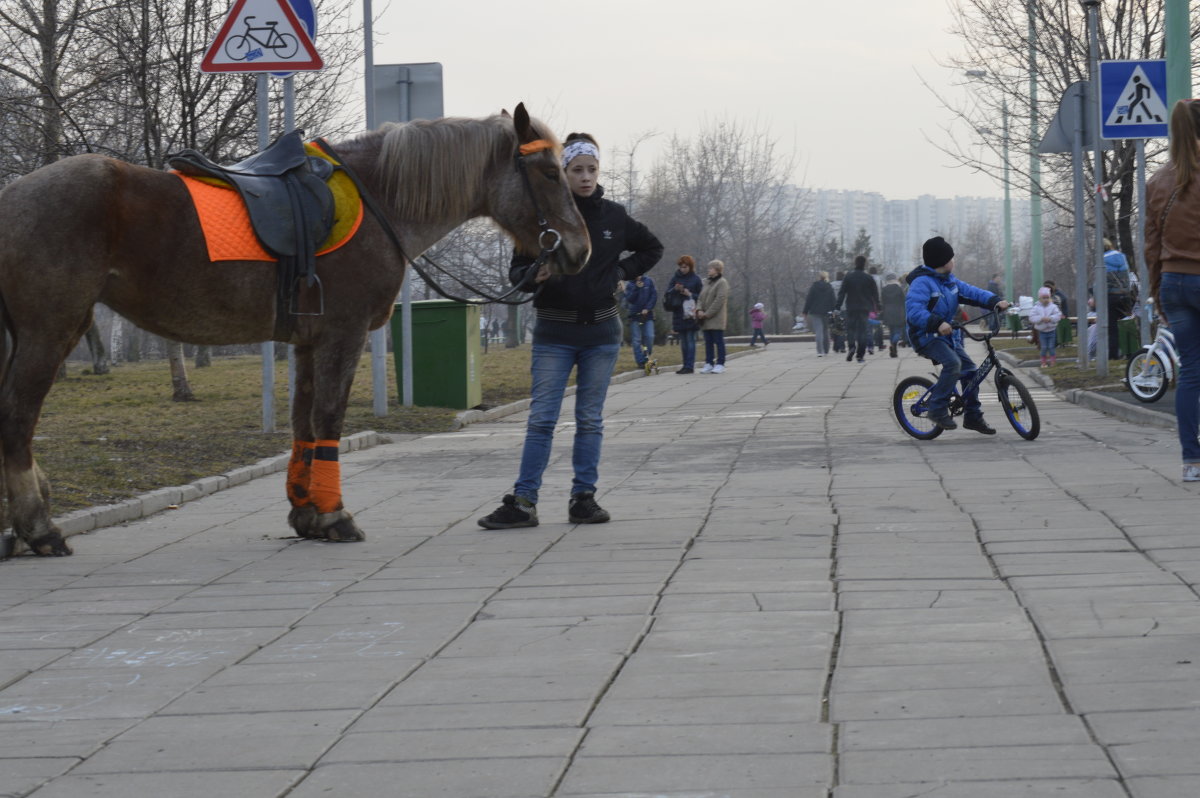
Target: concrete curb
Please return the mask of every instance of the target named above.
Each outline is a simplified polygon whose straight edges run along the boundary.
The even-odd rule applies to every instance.
[[[1059,398],[1077,405],[1089,408],[1127,422],[1169,429],[1177,429],[1177,423],[1174,416],[1127,403],[1107,396],[1100,392],[1077,388],[1063,391],[1057,390],[1052,380],[1039,370],[1023,366],[1014,358],[1006,352],[997,352],[998,357],[1013,369],[1021,373],[1023,377],[1047,390],[1054,392]]]

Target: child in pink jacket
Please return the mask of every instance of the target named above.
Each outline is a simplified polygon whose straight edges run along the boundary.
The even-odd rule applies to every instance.
[[[1039,290],[1038,302],[1034,304],[1029,314],[1029,320],[1032,327],[1037,331],[1041,349],[1041,367],[1053,366],[1057,363],[1055,355],[1058,323],[1063,318],[1063,314],[1056,304],[1052,301],[1050,289],[1042,286]]]
[[[765,337],[763,326],[766,315],[763,303],[756,303],[750,312],[750,316],[752,325],[752,337],[750,343],[750,347],[755,347],[758,340],[762,340],[764,347],[769,343]]]

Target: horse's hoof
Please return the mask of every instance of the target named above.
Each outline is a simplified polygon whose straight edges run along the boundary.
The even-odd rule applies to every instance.
[[[328,523],[323,524],[320,536],[332,542],[357,542],[365,540],[365,534],[358,527],[349,513],[343,510],[334,513],[326,514],[320,517],[323,523],[328,519]]]
[[[293,506],[288,517],[288,523],[300,538],[319,539],[324,536],[318,526],[319,516],[315,507],[311,505],[305,506]]]
[[[68,556],[73,554],[73,550],[68,546],[58,531],[53,531],[36,539],[28,541],[29,548],[38,556]]]

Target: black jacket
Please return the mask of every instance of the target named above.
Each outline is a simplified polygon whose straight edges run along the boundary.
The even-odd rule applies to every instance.
[[[906,323],[905,292],[898,283],[892,282],[884,285],[881,295],[882,313],[882,321],[890,328],[897,328],[902,326]]]
[[[858,313],[865,314],[878,309],[880,304],[878,286],[872,276],[862,269],[855,269],[844,277],[837,299],[836,305],[839,309],[844,306],[848,313]]]
[[[659,261],[663,253],[663,245],[647,227],[629,216],[622,205],[603,199],[603,187],[598,187],[591,197],[574,197],[587,226],[592,246],[591,257],[582,271],[574,275],[554,275],[548,280],[533,303],[535,307],[578,312],[581,321],[586,321],[597,311],[614,307],[618,280],[629,280],[647,272]],[[509,274],[512,284],[517,285],[532,265],[535,258],[514,253]],[[536,287],[531,278],[526,287],[531,293]],[[621,258],[622,252],[630,252],[629,257]]]
[[[817,279],[809,289],[802,312],[807,315],[825,315],[836,308],[836,297],[831,284],[827,280]]]

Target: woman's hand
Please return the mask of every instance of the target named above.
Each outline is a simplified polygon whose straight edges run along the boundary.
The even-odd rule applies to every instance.
[[[534,283],[542,283],[549,279],[551,275],[549,264],[543,264],[539,269],[534,279]]]

